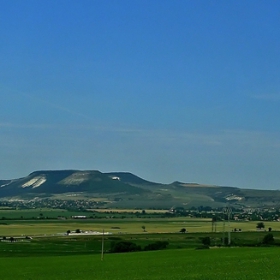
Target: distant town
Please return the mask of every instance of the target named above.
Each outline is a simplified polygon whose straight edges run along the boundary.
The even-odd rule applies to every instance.
[[[106,218],[110,219],[119,218],[133,218],[137,217],[146,218],[157,217],[161,218],[170,217],[208,218],[218,221],[229,219],[224,208],[212,208],[209,206],[203,206],[187,208],[181,207],[173,207],[169,209],[114,209],[114,211],[105,207],[106,203],[98,201],[88,200],[69,200],[47,199],[18,200],[0,201],[0,209],[19,210],[38,209],[38,215],[31,218],[35,219],[53,219],[53,216],[50,217],[44,214],[44,209],[68,210],[65,213],[75,212],[79,214],[76,215],[68,216],[59,215],[55,218],[62,219],[70,218],[75,219],[81,219]],[[280,209],[275,207],[268,208],[243,208],[241,209],[232,207],[231,212],[230,219],[237,221],[280,221]],[[1,220],[6,219],[6,217],[0,217]],[[159,211],[147,211],[149,210],[161,210]]]

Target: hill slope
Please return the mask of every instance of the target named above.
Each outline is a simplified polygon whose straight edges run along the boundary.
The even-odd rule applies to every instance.
[[[277,205],[280,198],[280,192],[271,190],[262,190],[240,189],[235,187],[215,186],[204,185],[193,183],[174,182],[170,184],[165,184],[150,182],[131,173],[125,172],[116,172],[104,173],[94,170],[78,171],[80,170],[49,170],[47,171],[36,171],[23,178],[11,180],[0,180],[0,197],[2,200],[12,198],[29,199],[40,198],[55,198],[64,199],[71,194],[79,194],[79,199],[90,199],[103,198],[109,207],[131,208],[170,208],[176,206],[190,207],[195,206],[200,206],[223,207],[228,203],[235,207],[269,207]]]
[[[51,196],[54,194],[60,194],[72,192],[99,193],[119,193],[140,194],[145,192],[143,189],[127,184],[111,178],[105,174],[98,171],[88,171],[66,170],[61,170],[59,171],[36,171],[23,178],[9,181],[5,181],[5,183],[1,185],[0,192],[0,197],[13,196],[32,196],[42,194]]]

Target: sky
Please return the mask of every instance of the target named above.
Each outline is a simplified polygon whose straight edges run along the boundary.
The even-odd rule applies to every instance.
[[[147,180],[164,183],[176,181],[260,189],[280,189],[280,2],[272,0],[206,0],[81,0],[40,0],[0,0],[0,180],[23,177],[36,170],[74,169],[107,172],[120,171],[131,172]]]

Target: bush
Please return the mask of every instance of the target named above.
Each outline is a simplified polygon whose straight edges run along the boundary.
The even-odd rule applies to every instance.
[[[111,245],[111,250],[109,250],[113,253],[128,252],[141,251],[141,247],[132,242],[126,241],[122,241],[120,242],[112,242]]]
[[[273,234],[269,233],[270,234],[265,235],[263,239],[263,242],[261,243],[266,244],[273,244],[274,243],[274,239]]]
[[[210,237],[203,237],[201,240],[202,244],[206,246],[210,246],[211,242],[211,241]]]
[[[146,246],[144,248],[145,251],[155,250],[159,250],[164,249],[168,246],[166,245],[169,245],[169,242],[165,241],[157,241],[157,242],[149,244]]]

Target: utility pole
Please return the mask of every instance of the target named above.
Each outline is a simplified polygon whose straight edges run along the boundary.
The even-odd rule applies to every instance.
[[[223,246],[225,246],[225,222],[226,208],[224,208],[223,211]]]
[[[216,216],[213,216],[212,219],[212,232],[216,232],[217,219]]]
[[[103,261],[104,257],[104,230],[103,228],[102,240],[102,244],[101,257],[101,261]]]
[[[231,243],[231,232],[230,223],[230,219],[232,211],[233,210],[229,207],[227,208],[228,220],[228,245],[232,244]]]

